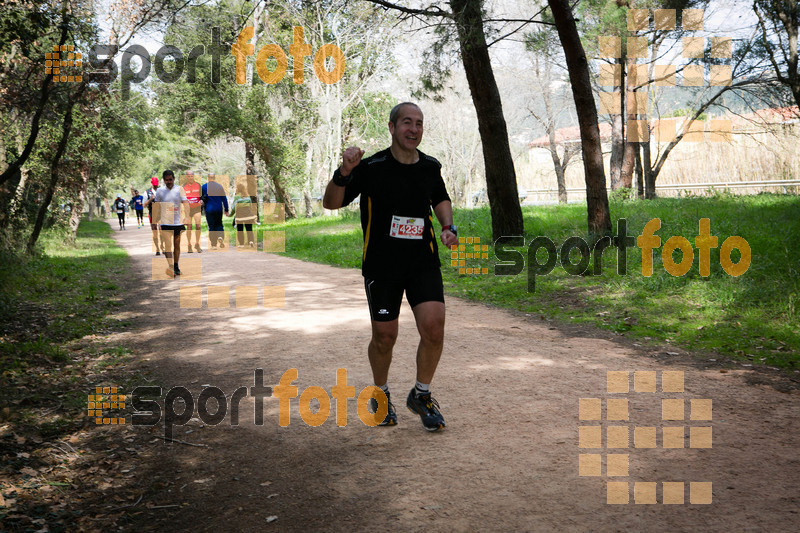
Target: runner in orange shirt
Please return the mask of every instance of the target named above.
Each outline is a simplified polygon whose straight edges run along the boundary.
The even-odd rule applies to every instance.
[[[187,231],[188,253],[192,253],[192,230],[194,224],[195,230],[195,249],[198,253],[202,252],[200,245],[201,233],[201,185],[195,181],[194,172],[190,170],[186,172],[183,188],[189,203],[189,207],[186,219]]]

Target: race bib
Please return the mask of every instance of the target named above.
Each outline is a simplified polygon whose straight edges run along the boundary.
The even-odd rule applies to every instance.
[[[390,232],[391,237],[403,239],[422,239],[425,225],[424,218],[413,218],[393,216]]]

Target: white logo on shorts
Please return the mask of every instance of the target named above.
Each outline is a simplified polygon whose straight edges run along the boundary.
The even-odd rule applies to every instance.
[[[389,314],[388,310],[386,309],[380,309],[378,312],[378,314],[383,315]]]

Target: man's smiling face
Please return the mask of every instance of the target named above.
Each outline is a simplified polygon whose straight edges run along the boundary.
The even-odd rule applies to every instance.
[[[402,149],[408,151],[415,150],[422,140],[423,130],[423,117],[422,113],[418,107],[411,105],[404,105],[399,109],[396,124],[389,122],[389,128],[392,138],[392,144]]]

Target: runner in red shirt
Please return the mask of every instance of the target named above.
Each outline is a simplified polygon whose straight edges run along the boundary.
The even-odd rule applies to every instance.
[[[185,181],[183,188],[189,203],[189,209],[186,218],[188,249],[188,253],[192,253],[192,230],[194,224],[195,230],[195,249],[198,253],[202,252],[200,245],[201,233],[201,203],[200,199],[201,195],[201,185],[195,181],[195,176],[192,170],[188,170],[185,176]]]

